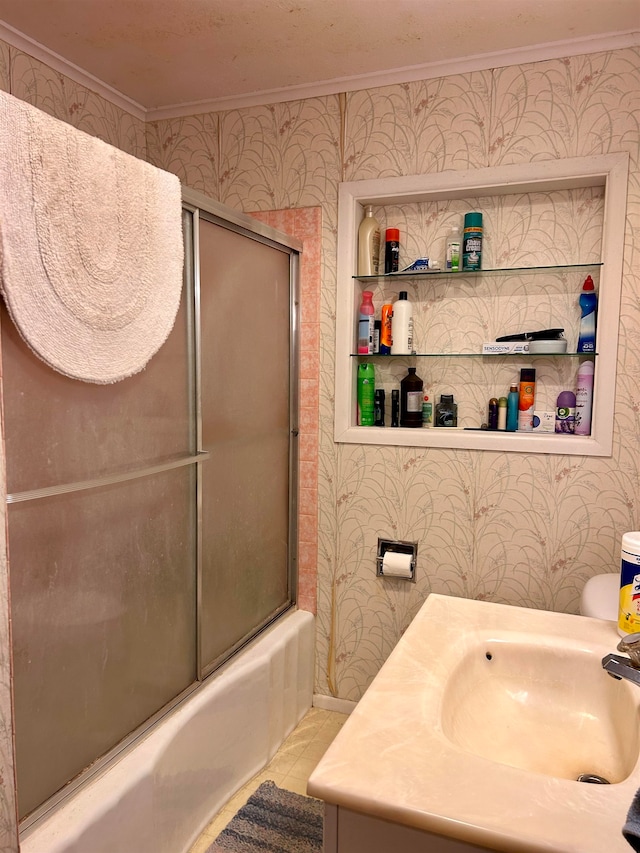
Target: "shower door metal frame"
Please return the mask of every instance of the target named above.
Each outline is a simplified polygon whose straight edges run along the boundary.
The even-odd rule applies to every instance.
[[[133,480],[176,468],[192,465],[196,467],[196,625],[196,659],[195,680],[111,749],[19,822],[20,838],[26,837],[40,821],[64,804],[67,799],[124,754],[135,747],[140,740],[178,706],[198,692],[206,678],[281,615],[296,605],[297,585],[297,550],[299,395],[299,344],[300,332],[299,275],[299,253],[303,250],[300,241],[258,221],[212,200],[199,192],[183,187],[183,221],[185,249],[184,274],[184,287],[190,343],[188,353],[192,401],[195,417],[195,449],[179,459],[118,474],[64,485],[7,494],[6,505]],[[201,657],[202,512],[202,487],[201,466],[207,462],[210,453],[202,450],[200,297],[200,268],[198,252],[198,222],[200,218],[268,245],[290,255],[290,314],[289,479],[289,523],[287,579],[290,600],[210,665],[204,666]]]
[[[281,615],[296,604],[297,594],[298,486],[299,436],[299,368],[300,334],[299,257],[303,247],[300,241],[261,222],[253,217],[235,211],[197,191],[183,187],[183,210],[191,213],[191,236],[193,256],[193,282],[190,288],[194,301],[193,317],[194,321],[196,443],[196,453],[205,453],[202,440],[201,349],[202,344],[200,303],[201,285],[199,254],[199,220],[204,220],[288,254],[290,259],[289,270],[290,339],[289,352],[289,501],[288,514],[289,518],[287,582],[290,599],[212,662],[205,663],[202,658],[201,626],[202,612],[202,478],[197,476],[197,519],[196,554],[197,570],[196,584],[197,596],[196,616],[197,624],[197,670],[201,680],[207,677]],[[185,269],[190,269],[185,259]],[[198,463],[198,475],[202,468]]]

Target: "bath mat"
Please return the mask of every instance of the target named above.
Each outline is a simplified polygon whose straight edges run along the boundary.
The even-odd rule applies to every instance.
[[[208,849],[206,853],[322,853],[324,804],[320,801],[279,788],[272,780],[262,783]]]
[[[183,257],[181,191],[178,178],[75,128],[6,93],[0,93],[0,286],[11,318],[28,346],[47,364],[67,376],[94,383],[113,383],[142,370],[166,339],[175,322],[182,288]]]

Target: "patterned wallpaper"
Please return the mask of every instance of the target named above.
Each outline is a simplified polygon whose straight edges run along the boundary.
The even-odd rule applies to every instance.
[[[57,116],[178,174],[183,182],[234,208],[250,211],[320,206],[322,210],[322,287],[320,297],[317,692],[357,701],[430,591],[576,613],[582,584],[593,574],[617,570],[621,533],[639,527],[640,433],[640,274],[638,268],[640,221],[640,51],[635,48],[490,70],[351,93],[144,124],[21,52],[0,44],[0,86]],[[340,181],[507,164],[628,150],[631,157],[616,399],[614,450],[611,459],[347,445],[333,443],[333,392],[336,273],[337,188]],[[378,535],[419,541],[417,584],[376,579],[374,557]],[[5,655],[0,694],[0,718],[9,720]],[[10,821],[4,834],[0,823],[0,850],[15,850]],[[2,757],[10,755],[7,726],[0,726]],[[11,814],[13,793],[5,788],[2,814]],[[7,649],[5,613],[0,621],[0,647]]]
[[[583,584],[593,574],[618,570],[620,535],[640,525],[637,499],[640,470],[640,394],[636,388],[640,365],[640,284],[633,235],[640,223],[640,51],[631,49],[497,69],[334,96],[149,124],[147,131],[148,157],[158,165],[176,171],[183,181],[232,206],[244,209],[316,205],[323,206],[323,278],[320,325],[321,333],[317,670],[316,691],[345,699],[358,700],[430,591],[576,613]],[[337,186],[340,181],[489,166],[628,150],[631,156],[614,447],[612,459],[343,445],[333,443],[333,391],[335,318]],[[381,580],[375,577],[375,552],[378,535],[419,541],[417,584]],[[508,245],[495,250],[496,258],[527,243],[558,240],[552,224],[531,218]],[[579,215],[588,223],[590,203],[597,221],[598,198],[585,199]]]

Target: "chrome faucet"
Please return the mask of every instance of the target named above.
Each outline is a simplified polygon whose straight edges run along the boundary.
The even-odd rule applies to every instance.
[[[628,635],[619,641],[616,650],[627,653],[629,657],[613,654],[606,655],[602,660],[602,666],[611,676],[619,680],[623,678],[631,681],[640,687],[640,632]]]

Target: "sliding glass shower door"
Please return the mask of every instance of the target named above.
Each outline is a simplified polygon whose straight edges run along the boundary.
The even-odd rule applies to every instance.
[[[294,555],[294,532],[288,518],[294,519],[290,474],[291,430],[292,273],[289,255],[273,245],[253,240],[201,215],[199,222],[202,431],[202,448],[211,455],[202,472],[202,665],[208,670],[251,636],[256,626],[265,624],[291,602],[290,577],[282,569]]]
[[[91,385],[58,374],[34,356],[1,309],[4,426],[7,464],[8,528],[13,645],[16,748],[19,811],[25,828],[139,735],[294,600],[296,424],[295,336],[297,248],[264,226],[200,197],[184,204],[185,284],[179,315],[167,341],[143,372],[112,385]]]

